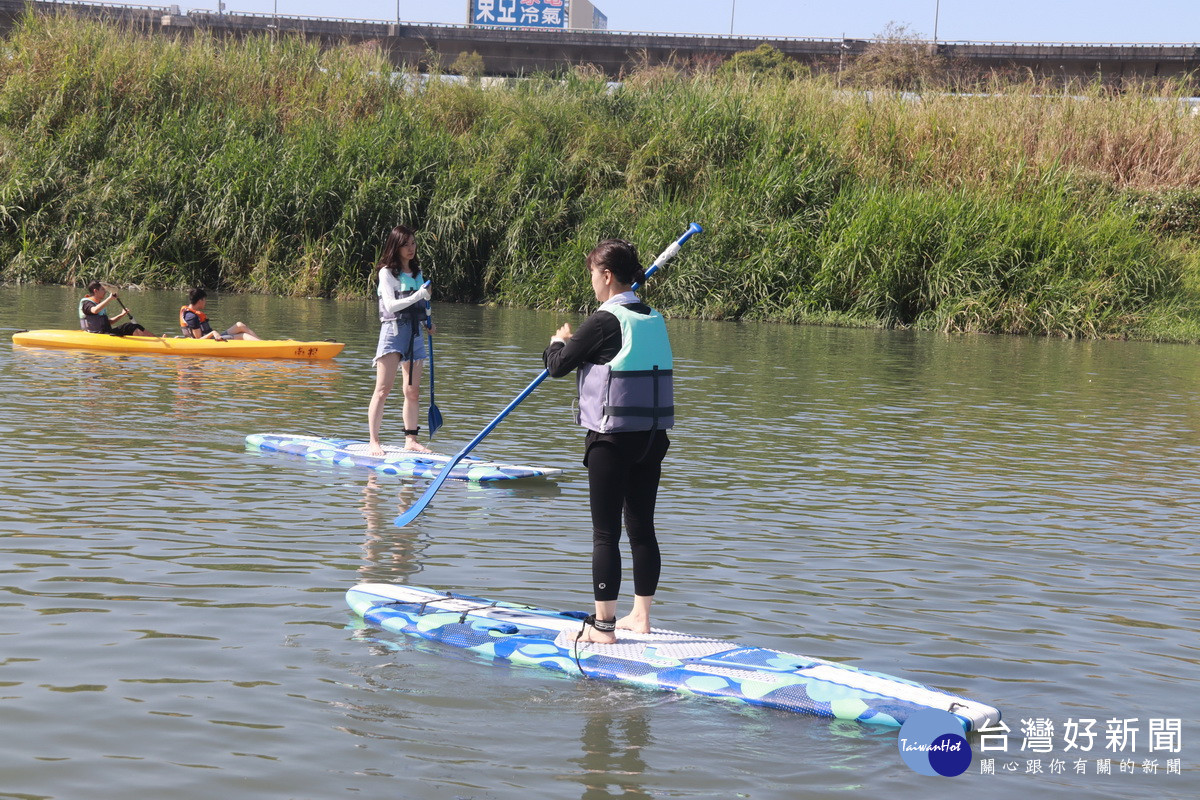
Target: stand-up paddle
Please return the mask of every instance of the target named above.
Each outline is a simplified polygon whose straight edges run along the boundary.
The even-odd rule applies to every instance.
[[[433,337],[431,331],[432,326],[431,305],[430,301],[425,301],[426,311],[426,318],[425,322],[429,365],[430,393],[427,423],[428,421],[429,438],[433,438],[438,429],[443,425],[442,415],[435,402],[434,388],[435,382],[433,344]]]
[[[549,376],[548,370],[544,370],[479,433],[446,464],[423,493],[412,506],[395,519],[395,524],[402,527],[415,519],[425,508],[449,476],[451,470],[487,436],[492,430],[544,380]],[[660,254],[646,272],[647,279],[677,254],[684,243],[694,235],[703,231],[699,224],[691,223],[687,231]],[[637,288],[642,284],[635,284],[633,288]]]

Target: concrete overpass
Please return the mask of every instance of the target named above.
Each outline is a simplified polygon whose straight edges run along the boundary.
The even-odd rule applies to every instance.
[[[614,78],[639,65],[721,60],[764,43],[819,69],[835,69],[840,57],[858,56],[871,44],[870,40],[817,38],[767,38],[715,35],[664,34],[589,30],[547,31],[408,23],[404,22],[186,10],[174,5],[114,5],[65,0],[61,2],[26,2],[22,0],[0,0],[0,32],[8,30],[27,7],[44,14],[64,13],[125,24],[150,33],[184,35],[202,28],[216,35],[238,37],[257,34],[300,35],[329,44],[377,41],[397,66],[423,64],[434,53],[447,66],[465,51],[481,54],[486,75],[511,76],[558,69],[577,64],[594,64]],[[1151,77],[1178,77],[1200,71],[1200,44],[1132,44],[953,42],[941,41],[928,45],[936,53],[985,69],[1023,70],[1050,77],[1114,80]]]

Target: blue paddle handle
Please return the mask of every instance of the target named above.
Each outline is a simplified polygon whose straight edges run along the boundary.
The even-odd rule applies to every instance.
[[[395,518],[395,525],[402,527],[415,519],[427,506],[432,498],[449,477],[451,470],[492,431],[496,426],[549,376],[548,370],[544,370],[498,414],[495,418],[445,465],[424,492],[410,508]],[[686,232],[661,253],[646,272],[647,278],[677,254],[684,243],[694,235],[702,231],[701,226],[691,222]],[[634,288],[641,284],[635,284]]]
[[[677,254],[685,243],[695,234],[703,231],[702,227],[696,223],[690,223],[687,231],[660,254],[645,273],[647,279]],[[645,281],[633,284],[632,288],[636,291]]]

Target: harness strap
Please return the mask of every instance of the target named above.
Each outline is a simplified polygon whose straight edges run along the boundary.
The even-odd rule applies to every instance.
[[[410,321],[410,337],[407,352],[409,358],[405,359],[410,365],[407,378],[407,384],[411,386],[414,382],[414,371],[411,365],[416,362],[415,355],[415,343],[419,336],[419,323],[415,316]]]
[[[600,620],[593,614],[586,617],[583,621],[584,626],[590,625],[597,630],[603,632],[614,632],[616,629],[616,618],[609,620]]]
[[[598,631],[607,632],[614,632],[616,629],[616,618],[609,620],[598,620],[595,615],[591,614],[584,618],[580,630],[574,639],[572,650],[572,656],[581,675],[585,678],[590,678],[582,666],[579,650],[583,632],[589,624]]]
[[[655,435],[658,429],[659,419],[659,415],[656,411],[652,416],[652,423],[647,435],[646,445],[635,463],[640,464],[647,456],[655,439]],[[660,394],[660,390],[658,376],[658,368],[656,364],[653,369],[654,373],[653,390],[653,404],[657,410],[659,404]],[[674,411],[673,405],[670,409],[670,413],[673,417]]]

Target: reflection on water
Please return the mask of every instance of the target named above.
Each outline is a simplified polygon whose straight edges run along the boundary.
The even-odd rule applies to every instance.
[[[637,709],[630,713],[615,714],[607,713],[590,716],[586,719],[581,736],[582,754],[572,760],[583,770],[578,779],[584,784],[582,800],[608,800],[619,797],[635,800],[647,800],[651,797],[641,785],[641,779],[648,770],[643,756],[652,743],[648,718],[643,709]]]
[[[109,796],[139,795],[147,785],[170,786],[173,799],[331,797],[351,792],[413,797],[514,799],[580,797],[784,798],[855,793],[923,799],[930,785],[899,763],[894,732],[501,666],[444,647],[387,638],[355,621],[343,593],[358,581],[408,582],[564,610],[588,608],[590,529],[581,435],[570,423],[571,381],[546,381],[482,443],[478,456],[565,469],[560,479],[495,485],[446,484],[418,520],[402,530],[391,522],[428,484],[244,450],[246,434],[273,431],[364,438],[377,324],[371,303],[221,296],[221,318],[241,318],[267,334],[340,338],[348,348],[332,363],[178,359],[0,347],[0,671],[6,730],[19,730],[2,755],[5,796],[89,797],[101,773]],[[672,321],[680,413],[658,503],[665,566],[657,619],[664,627],[852,663],[938,685],[998,706],[1017,733],[1022,719],[1115,718],[1196,718],[1200,660],[1195,529],[1200,525],[1199,361],[1195,348]],[[567,314],[439,306],[438,403],[447,421],[435,443],[446,453],[461,447],[541,370],[540,350]],[[1198,767],[1184,736],[1183,775],[962,775],[955,788],[980,795],[1178,797]],[[52,287],[0,288],[9,326],[73,326],[74,292]],[[173,319],[180,303],[174,293],[138,292],[141,317]]]
[[[371,471],[367,476],[362,492],[362,514],[367,527],[362,547],[364,563],[359,568],[360,582],[411,583],[411,577],[421,570],[420,556],[423,548],[420,543],[420,535],[412,529],[396,527],[393,523],[394,518],[413,503],[418,495],[417,487],[410,483],[400,483],[398,493],[394,483],[381,478]]]

